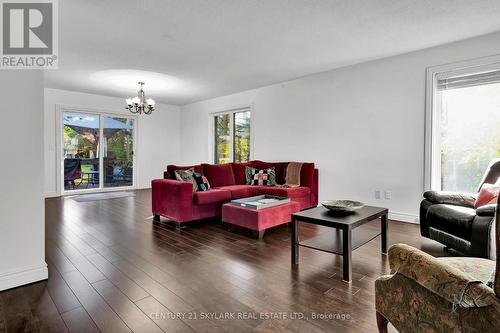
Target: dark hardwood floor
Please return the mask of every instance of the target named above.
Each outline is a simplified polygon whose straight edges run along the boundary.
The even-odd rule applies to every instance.
[[[387,257],[380,253],[380,237],[353,251],[353,281],[350,285],[342,281],[342,257],[304,248],[300,248],[300,266],[292,268],[290,262],[290,231],[286,225],[267,231],[262,241],[254,240],[243,230],[226,231],[218,221],[212,220],[193,224],[180,231],[171,228],[164,223],[152,223],[150,190],[140,190],[135,197],[79,203],[69,198],[46,199],[46,256],[49,267],[49,280],[6,291],[0,293],[0,332],[233,332],[376,332],[374,304],[374,279],[388,271]],[[410,244],[438,256],[445,255],[442,246],[419,236],[418,225],[389,221],[389,244],[400,242]],[[319,228],[301,224],[301,236],[309,237],[321,232]],[[373,221],[367,228],[379,228],[379,222]],[[333,318],[324,317],[332,314],[338,316]],[[313,320],[313,316],[322,316]]]

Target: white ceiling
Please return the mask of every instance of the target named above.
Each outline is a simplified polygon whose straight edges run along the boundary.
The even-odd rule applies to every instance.
[[[150,71],[169,76],[168,88],[159,86],[149,95],[160,102],[180,105],[293,79],[301,76],[481,35],[500,30],[500,0],[245,0],[61,0],[59,4],[60,61],[58,70],[48,70],[45,75],[47,87],[124,97],[134,95],[138,89],[134,83],[128,89],[122,84],[112,84],[116,78],[102,79],[111,72],[95,73],[106,70],[127,70]],[[145,80],[148,93],[148,75],[131,76],[131,81]]]

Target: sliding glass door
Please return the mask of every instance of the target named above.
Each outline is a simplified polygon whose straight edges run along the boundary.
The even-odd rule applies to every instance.
[[[99,188],[100,180],[99,164],[100,123],[100,119],[99,115],[83,113],[64,112],[63,117],[63,146],[64,191],[80,189],[86,189]]]
[[[133,171],[134,167],[133,162],[133,136],[134,120],[130,118],[104,116],[103,141],[103,151],[104,187],[110,187],[133,186]]]
[[[62,168],[63,192],[96,191],[113,188],[130,188],[134,186],[134,134],[135,118],[131,117],[95,113],[62,111]]]

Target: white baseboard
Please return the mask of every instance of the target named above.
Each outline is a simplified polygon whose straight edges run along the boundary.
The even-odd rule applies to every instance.
[[[389,211],[389,216],[387,217],[391,220],[393,220],[410,223],[419,224],[419,216],[416,214],[412,214],[397,212]]]
[[[27,266],[5,272],[0,272],[0,291],[6,290],[39,281],[48,279],[48,272],[47,265],[44,261],[42,264],[36,265]]]

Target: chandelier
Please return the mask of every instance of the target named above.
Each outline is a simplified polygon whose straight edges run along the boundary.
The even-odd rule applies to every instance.
[[[144,82],[138,82],[140,89],[138,93],[137,97],[129,98],[126,99],[127,106],[126,109],[135,114],[137,113],[141,114],[143,113],[149,115],[154,111],[155,102],[152,98],[145,99],[145,93],[143,89]]]

